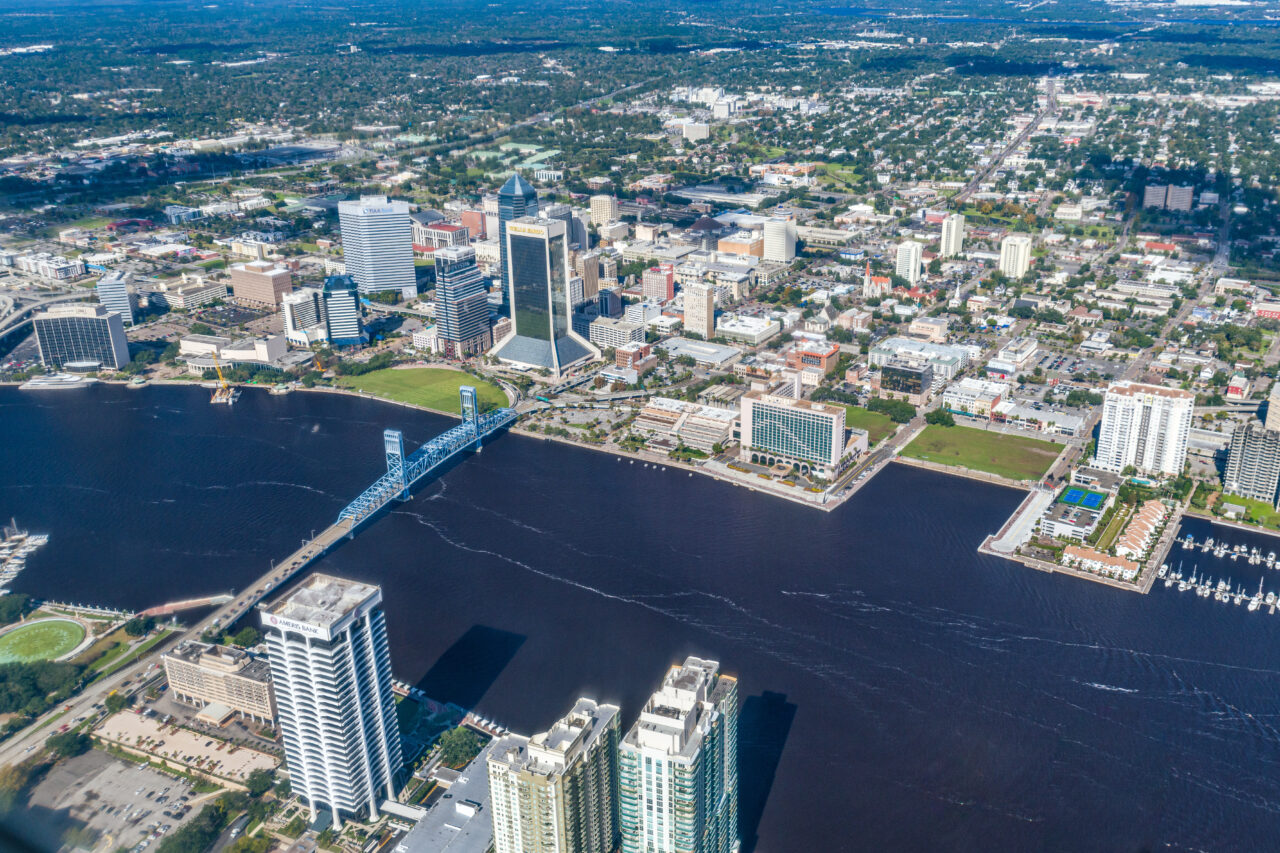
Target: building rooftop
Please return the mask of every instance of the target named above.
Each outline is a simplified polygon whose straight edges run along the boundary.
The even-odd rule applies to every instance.
[[[284,597],[263,607],[265,625],[293,628],[298,627],[316,629],[313,633],[329,636],[337,624],[371,599],[381,600],[381,590],[374,585],[318,573],[311,576]]]
[[[1194,393],[1185,390],[1169,388],[1163,386],[1146,384],[1127,381],[1123,381],[1114,384],[1108,388],[1107,393],[1131,397],[1146,394],[1173,399],[1194,400]]]
[[[494,741],[466,767],[445,793],[394,849],[395,853],[483,853],[490,848],[493,838],[489,785],[487,768],[489,758],[499,741]]]

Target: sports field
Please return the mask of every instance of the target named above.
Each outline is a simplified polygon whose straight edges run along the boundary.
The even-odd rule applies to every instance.
[[[481,409],[486,410],[509,405],[505,393],[496,386],[463,372],[439,368],[388,368],[357,376],[340,376],[337,381],[339,385],[386,398],[447,412],[460,413],[459,387],[464,384],[476,387]]]
[[[12,630],[0,637],[0,664],[7,663],[53,660],[73,651],[85,638],[85,629],[78,623],[69,619],[51,618],[36,621]]]
[[[1035,479],[1043,476],[1062,449],[1060,445],[1036,439],[958,426],[950,427],[935,424],[928,426],[900,452],[902,456],[989,473],[1016,480]]]

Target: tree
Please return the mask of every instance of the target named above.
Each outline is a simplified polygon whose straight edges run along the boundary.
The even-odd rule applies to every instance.
[[[124,629],[127,634],[134,637],[138,637],[143,636],[151,631],[155,625],[155,619],[149,616],[144,617],[135,617],[126,622]]]
[[[246,648],[258,645],[262,639],[262,635],[257,629],[252,626],[246,626],[236,633],[231,639],[234,644]]]
[[[272,787],[274,773],[270,770],[262,769],[257,769],[252,771],[246,780],[246,789],[250,797],[255,798],[259,798]]]
[[[104,701],[104,705],[108,713],[115,713],[121,711],[130,704],[129,699],[126,695],[117,692],[113,692],[108,695]]]
[[[83,754],[89,750],[92,745],[91,738],[83,732],[69,731],[50,736],[46,742],[47,748],[60,758],[68,758]]]
[[[441,735],[439,742],[441,761],[451,767],[459,768],[466,765],[480,752],[482,745],[478,734],[469,728],[459,726]]]
[[[955,421],[952,413],[942,408],[938,408],[928,412],[925,417],[926,423],[940,425],[946,427],[951,427],[955,426]]]
[[[239,838],[227,848],[228,853],[267,853],[274,845],[274,841],[270,835],[264,833],[253,837],[243,836]]]
[[[16,621],[26,615],[32,608],[30,596],[23,594],[11,594],[0,598],[0,624],[8,624]]]

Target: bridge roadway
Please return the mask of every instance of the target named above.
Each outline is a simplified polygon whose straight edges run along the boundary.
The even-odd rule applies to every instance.
[[[229,626],[344,539],[350,538],[384,506],[396,500],[408,500],[410,488],[462,451],[481,448],[483,440],[510,425],[518,416],[514,410],[505,408],[483,414],[478,412],[474,387],[465,386],[461,389],[463,422],[430,441],[408,458],[402,456],[403,439],[398,431],[388,430],[383,434],[388,456],[388,472],[342,512],[336,522],[301,544],[299,548],[198,623],[153,648],[151,659],[141,659],[94,683],[0,745],[0,767],[24,760],[58,728],[48,725],[56,717],[68,722],[95,713],[94,705],[119,688],[135,689],[157,663],[153,653],[199,637],[206,629]]]

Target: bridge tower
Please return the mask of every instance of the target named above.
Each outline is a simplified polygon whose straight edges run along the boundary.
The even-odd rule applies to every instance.
[[[401,488],[396,497],[400,500],[409,500],[409,486],[404,462],[405,456],[403,434],[398,430],[386,429],[384,433],[384,442],[388,474],[392,475],[398,482]]]
[[[476,387],[463,385],[459,387],[460,399],[460,408],[463,425],[471,428],[476,438],[475,448],[478,452],[482,447],[482,440],[479,434],[478,423],[479,411]]]

